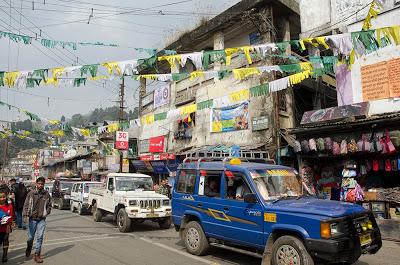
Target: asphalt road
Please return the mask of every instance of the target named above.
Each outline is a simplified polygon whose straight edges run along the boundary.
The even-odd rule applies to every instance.
[[[137,225],[132,233],[124,234],[120,233],[110,218],[100,223],[95,223],[90,216],[79,216],[68,211],[53,210],[52,214],[48,217],[46,234],[43,249],[43,253],[45,257],[45,264],[76,265],[80,264],[91,265],[105,265],[158,264],[179,265],[216,264],[225,265],[240,264],[257,265],[261,263],[261,258],[222,248],[213,248],[208,256],[200,257],[193,256],[187,253],[179,239],[178,235],[173,228],[166,230],[159,230],[156,223],[147,222]],[[400,243],[385,241],[383,249],[378,254],[362,256],[357,265],[386,265],[399,264]],[[16,229],[11,236],[9,259],[9,264],[34,264],[32,259],[26,260],[24,253],[26,245],[26,231]]]

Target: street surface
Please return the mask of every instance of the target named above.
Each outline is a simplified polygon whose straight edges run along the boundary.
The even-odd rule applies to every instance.
[[[209,256],[199,257],[193,256],[187,253],[179,239],[178,234],[173,228],[166,230],[159,230],[157,223],[146,222],[135,227],[135,231],[127,234],[120,233],[110,218],[100,223],[95,223],[90,215],[80,216],[67,210],[61,211],[55,209],[48,218],[46,234],[42,253],[45,257],[44,264],[76,265],[80,264],[91,265],[116,265],[149,264],[190,265],[210,264],[219,265],[236,264],[260,265],[261,259],[257,257],[220,248],[213,248]],[[385,241],[384,246],[375,256],[363,256],[357,265],[387,265],[398,264],[400,249],[400,243]],[[16,230],[11,234],[10,243],[9,264],[34,264],[32,259],[26,260],[24,252],[26,245],[26,231]]]

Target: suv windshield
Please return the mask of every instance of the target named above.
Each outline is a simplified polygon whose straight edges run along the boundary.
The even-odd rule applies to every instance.
[[[250,174],[259,192],[266,201],[272,200],[276,200],[285,197],[296,197],[302,195],[302,188],[301,183],[294,170],[287,169],[269,170],[263,169],[261,170],[250,170]]]
[[[95,183],[91,183],[89,184],[90,183],[84,185],[84,193],[89,193],[89,189],[92,188],[101,187],[102,185],[103,184]]]
[[[72,182],[60,182],[60,187],[61,191],[70,192],[71,192],[72,187],[74,183]]]
[[[116,180],[116,190],[119,191],[133,191],[137,190],[150,191],[152,190],[153,183],[151,178],[137,177],[117,177]]]

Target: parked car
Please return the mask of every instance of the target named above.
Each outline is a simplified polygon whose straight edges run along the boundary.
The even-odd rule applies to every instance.
[[[88,202],[89,192],[91,188],[98,187],[102,187],[104,183],[98,182],[78,182],[73,185],[71,192],[71,201],[70,207],[72,212],[73,212],[77,211],[80,216],[84,213],[88,212],[90,209],[90,205]]]
[[[188,252],[195,255],[202,255],[206,253],[211,243],[219,243],[249,249],[263,253],[263,264],[286,264],[313,265],[316,260],[324,263],[342,263],[351,264],[357,261],[363,253],[375,254],[382,246],[381,235],[373,214],[357,204],[319,199],[314,196],[305,193],[306,187],[301,181],[294,169],[273,164],[242,162],[238,159],[208,162],[201,159],[194,163],[187,159],[178,167],[177,178],[173,190],[172,204],[173,222],[183,241]]]
[[[160,228],[167,229],[171,226],[171,206],[169,198],[167,196],[159,194],[152,190],[153,184],[151,176],[142,174],[126,173],[110,173],[107,177],[107,186],[104,188],[94,188],[90,189],[89,198],[89,202],[91,205],[95,223],[101,221],[103,216],[108,214],[112,214],[117,223],[120,232],[127,232],[131,231],[132,225],[137,222],[140,223],[146,220],[150,220],[159,224]]]
[[[51,199],[53,208],[56,207],[59,209],[69,209],[70,207],[70,198],[72,186],[77,182],[81,181],[81,179],[79,178],[59,178],[61,179],[56,179],[53,184],[52,194]]]

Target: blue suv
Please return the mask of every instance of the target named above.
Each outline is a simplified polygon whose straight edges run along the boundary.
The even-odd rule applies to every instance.
[[[213,161],[186,159],[179,167],[173,191],[172,206],[173,222],[183,241],[188,252],[195,255],[205,255],[211,243],[221,243],[237,247],[241,247],[263,253],[263,264],[289,264],[310,265],[317,261],[328,263],[354,263],[364,253],[376,253],[382,246],[381,235],[373,215],[362,207],[355,204],[318,199],[314,196],[306,193],[306,187],[300,180],[297,173],[294,169],[269,163],[261,163],[243,162],[239,159],[225,159],[221,161]]]

